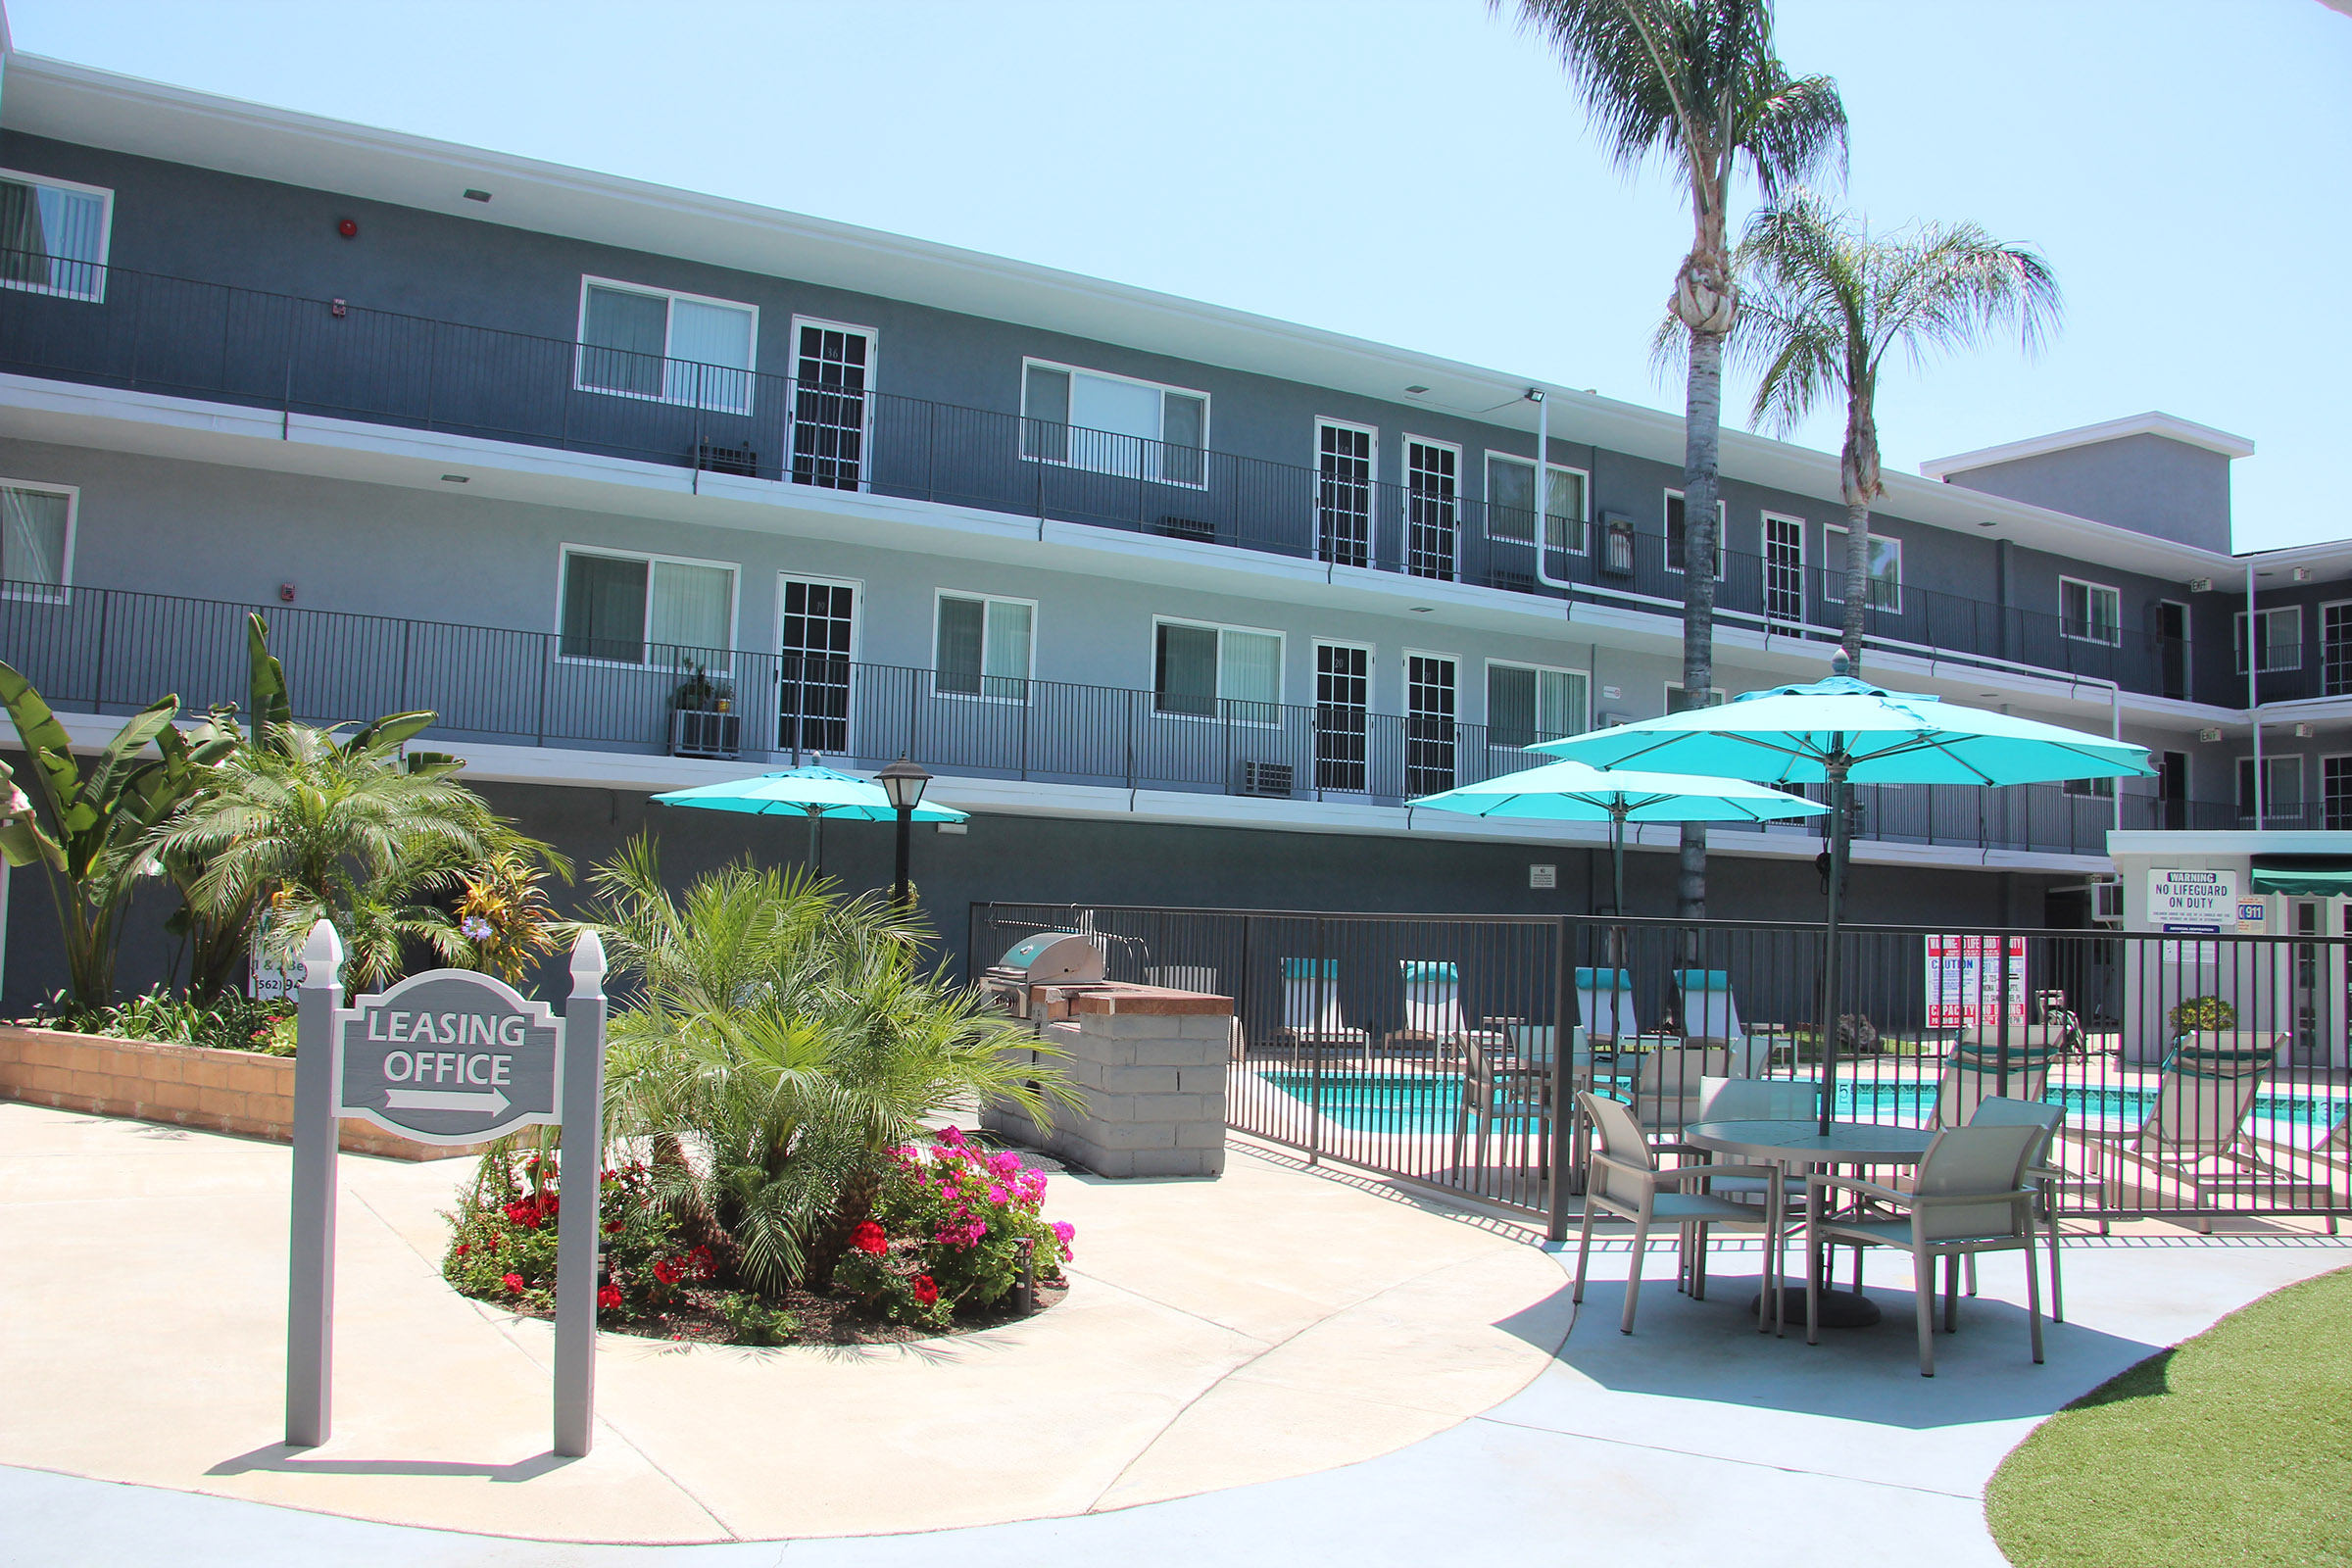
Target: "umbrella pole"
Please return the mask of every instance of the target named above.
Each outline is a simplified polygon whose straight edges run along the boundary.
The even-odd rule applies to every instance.
[[[1618,1038],[1624,1013],[1622,980],[1629,957],[1630,934],[1626,927],[1623,831],[1627,809],[1621,802],[1611,809],[1611,844],[1612,848],[1614,938],[1606,957],[1610,966],[1612,999],[1611,1043],[1613,1051],[1624,1051],[1627,1045]]]
[[[1846,776],[1847,762],[1830,763],[1831,858],[1824,968],[1824,1013],[1821,1085],[1818,1117],[1818,1131],[1826,1139],[1833,1119],[1838,1044],[1841,1019],[1841,899],[1847,856],[1850,786]]]
[[[822,811],[808,808],[806,813],[808,817],[809,832],[808,858],[811,879],[821,876],[821,842],[820,838]]]

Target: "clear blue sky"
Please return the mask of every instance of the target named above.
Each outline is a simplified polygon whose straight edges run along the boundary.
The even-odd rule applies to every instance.
[[[1681,394],[1652,373],[1645,346],[1689,233],[1678,189],[1656,169],[1628,180],[1600,158],[1552,60],[1478,0],[863,0],[631,4],[593,0],[7,0],[20,48],[174,83],[758,202],[1122,280],[1670,408]],[[2046,252],[2068,294],[2067,329],[2038,362],[2006,349],[1895,375],[1879,412],[1889,466],[2155,408],[2254,438],[2259,453],[2234,466],[2239,549],[2352,536],[2345,487],[2345,264],[2352,238],[2352,21],[2313,0],[1781,0],[1782,54],[1793,69],[1836,75],[1853,121],[1849,201],[1887,227],[1914,218],[1968,219]],[[1836,416],[1818,416],[1796,438],[1835,451]]]

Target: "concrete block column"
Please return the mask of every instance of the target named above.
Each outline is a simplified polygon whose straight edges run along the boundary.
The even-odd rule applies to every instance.
[[[1231,1051],[1233,1005],[1229,998],[1160,988],[1113,984],[1078,990],[1067,998],[1067,1017],[1039,1023],[1040,1041],[1062,1056],[1030,1047],[1032,1059],[1062,1068],[1079,1092],[1081,1105],[1053,1104],[1053,1126],[1040,1128],[1014,1105],[993,1104],[982,1115],[984,1127],[1040,1148],[1080,1168],[1107,1177],[1215,1177],[1225,1169],[1226,1079]]]

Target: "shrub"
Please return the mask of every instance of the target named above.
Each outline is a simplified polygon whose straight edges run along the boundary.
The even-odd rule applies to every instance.
[[[1073,1226],[1041,1217],[1047,1178],[1010,1152],[989,1153],[949,1127],[929,1150],[910,1147],[894,1151],[869,1219],[858,1225],[834,1276],[837,1284],[891,1320],[945,1328],[959,1308],[993,1306],[1018,1283],[1023,1250],[1031,1251],[1039,1280],[1060,1279],[1060,1264],[1072,1256]]]
[[[36,1009],[31,1021],[43,1027],[117,1038],[292,1056],[296,1047],[295,1004],[291,999],[259,1001],[229,992],[200,1004],[158,987],[121,1004],[93,1008],[78,1007],[62,992],[54,994]]]
[[[451,1241],[442,1265],[445,1279],[463,1295],[522,1309],[548,1310],[555,1302],[561,1191],[557,1159],[550,1155],[494,1150],[484,1155],[473,1182],[450,1214]],[[677,1303],[688,1282],[708,1280],[714,1272],[708,1250],[680,1245],[665,1207],[655,1200],[647,1166],[636,1163],[601,1173],[599,1222],[606,1268],[597,1294],[600,1316],[612,1321],[651,1315]]]
[[[2175,1034],[2230,1030],[2236,1021],[2235,1008],[2219,996],[2205,995],[2184,1000],[2170,1010],[2168,1019]]]
[[[714,1303],[717,1314],[728,1325],[735,1343],[756,1346],[774,1346],[786,1343],[798,1333],[800,1323],[794,1315],[780,1308],[770,1306],[749,1294],[730,1292],[718,1297]]]

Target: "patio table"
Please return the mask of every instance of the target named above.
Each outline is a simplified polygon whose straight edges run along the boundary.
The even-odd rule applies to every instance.
[[[1744,1162],[1773,1164],[1794,1174],[1827,1166],[1916,1166],[1936,1134],[1929,1129],[1857,1122],[1832,1122],[1825,1136],[1814,1118],[1791,1120],[1728,1120],[1686,1124],[1681,1135],[1687,1144]],[[1858,1290],[1850,1293],[1828,1290],[1826,1278],[1821,1298],[1821,1324],[1826,1327],[1859,1327],[1878,1322],[1879,1307]],[[1767,1193],[1765,1249],[1770,1274],[1764,1289],[1775,1298],[1774,1322],[1782,1324],[1777,1245],[1786,1220],[1786,1194],[1778,1182]]]

